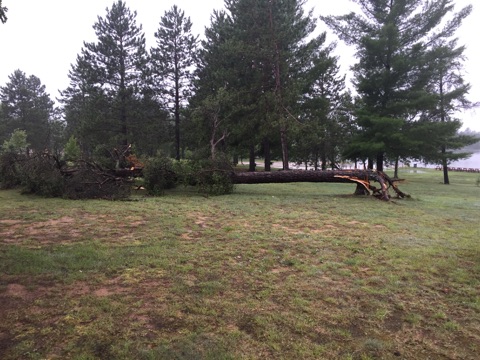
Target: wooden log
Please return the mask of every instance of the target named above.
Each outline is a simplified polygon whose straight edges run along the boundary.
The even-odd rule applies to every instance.
[[[400,191],[393,180],[384,173],[371,170],[329,170],[325,171],[301,170],[289,170],[287,171],[265,172],[236,172],[231,174],[231,179],[234,184],[249,184],[272,183],[310,182],[349,183],[353,183],[357,184],[356,193],[360,193],[358,190],[358,186],[362,186],[368,194],[372,193],[383,200],[389,200],[391,196],[387,193],[389,188],[393,188],[399,198],[409,197],[408,195]],[[372,181],[380,183],[380,189],[370,184]]]

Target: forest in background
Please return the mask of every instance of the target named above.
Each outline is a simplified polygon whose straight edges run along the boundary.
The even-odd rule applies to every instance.
[[[291,162],[308,164],[316,169],[335,169],[344,159],[381,171],[386,163],[397,167],[400,160],[415,159],[447,168],[450,162],[467,157],[478,137],[471,133],[460,133],[461,121],[455,116],[459,111],[476,106],[467,97],[470,87],[462,72],[464,46],[455,37],[455,32],[471,11],[471,5],[455,12],[452,0],[432,2],[421,0],[395,1],[358,0],[362,12],[320,17],[343,41],[356,49],[357,63],[352,66],[354,91],[348,90],[334,52],[335,44],[326,42],[326,32],[314,36],[317,21],[300,0],[225,0],[225,10],[214,12],[202,42],[191,30],[192,22],[177,5],[160,16],[155,46],[147,50],[141,24],[136,22],[136,13],[122,1],[115,1],[93,26],[98,41],[85,42],[69,72],[70,86],[62,90],[58,108],[38,78],[16,69],[0,89],[0,141],[4,152],[20,152],[28,156],[46,152],[66,161],[81,159],[114,168],[130,166],[125,157],[133,155],[144,161],[159,156],[177,159],[227,159],[235,164],[241,159],[249,159],[249,171],[255,171],[257,157],[264,159],[264,169],[269,172],[272,160],[281,159],[285,171]],[[449,182],[446,170],[443,182]]]

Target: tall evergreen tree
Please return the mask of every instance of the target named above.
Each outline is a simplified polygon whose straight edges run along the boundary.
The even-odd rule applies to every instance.
[[[224,147],[231,146],[238,148],[243,136],[243,130],[233,121],[232,110],[244,114],[246,113],[247,94],[243,97],[239,97],[239,88],[238,81],[247,81],[240,76],[234,68],[241,68],[242,58],[234,40],[234,29],[231,17],[223,10],[213,12],[210,26],[205,29],[205,38],[202,42],[199,50],[198,63],[195,82],[195,93],[191,102],[194,118],[189,131],[192,144],[196,143],[197,148],[201,149],[212,140],[213,123],[221,124],[224,132],[229,134],[222,140]],[[253,130],[249,136],[255,137]],[[226,102],[232,102],[233,106]]]
[[[9,76],[9,81],[4,87],[0,87],[0,97],[2,113],[0,120],[3,124],[4,132],[4,136],[0,141],[6,140],[13,132],[16,128],[27,132],[27,140],[30,145],[27,149],[27,153],[31,151],[41,151],[51,148],[52,127],[55,120],[55,111],[54,104],[39,78],[33,75],[27,76],[22,70],[17,70]]]
[[[331,55],[336,45],[332,44],[319,50],[310,75],[314,81],[308,82],[308,88],[304,89],[305,94],[302,103],[301,121],[302,125],[296,135],[295,150],[295,156],[299,162],[310,163],[316,170],[320,164],[324,170],[330,165],[334,167],[339,159],[341,146],[347,130],[345,123],[349,118],[345,116],[349,96],[345,92],[345,76],[340,75],[340,69],[338,65],[338,59]]]
[[[457,134],[462,124],[455,116],[458,111],[468,109],[475,105],[466,97],[470,89],[470,84],[465,81],[462,74],[463,64],[465,46],[457,46],[458,40],[454,39],[449,41],[442,41],[434,45],[428,56],[431,74],[428,90],[435,98],[435,102],[430,110],[426,112],[419,123],[420,132],[424,135],[427,128],[429,141],[420,147],[422,157],[425,161],[440,164],[443,170],[444,183],[449,185],[448,166],[450,162],[468,157],[470,154],[458,150],[477,141],[474,136],[462,135]],[[471,7],[467,7],[463,11],[470,14]]]
[[[428,1],[424,0],[353,0],[361,8],[361,13],[351,13],[346,15],[321,17],[334,32],[347,43],[356,47],[358,62],[354,67],[356,89],[362,98],[364,106],[358,117],[358,124],[363,130],[356,142],[362,149],[362,153],[369,157],[376,157],[378,170],[383,170],[385,154],[394,157],[406,152],[411,144],[406,131],[407,121],[417,119],[420,113],[429,107],[434,99],[425,89],[429,81],[427,67],[426,54],[435,42],[448,37],[458,28],[467,13],[463,10],[453,16],[451,20],[446,21],[445,16],[453,11],[453,0]]]
[[[181,111],[188,103],[189,98],[191,94],[193,74],[196,61],[198,37],[194,36],[191,31],[192,25],[190,18],[185,16],[184,12],[174,5],[170,10],[165,12],[164,16],[160,20],[159,27],[155,35],[157,42],[157,46],[151,49],[151,55],[153,66],[153,79],[155,79],[155,90],[160,94],[162,102],[165,103],[167,108],[172,112],[175,123],[175,157],[179,160],[181,156]]]
[[[69,125],[82,126],[86,131],[79,135],[80,142],[86,142],[90,131],[96,130],[98,136],[104,140],[99,144],[109,144],[113,146],[125,146],[133,141],[132,135],[137,127],[141,125],[142,117],[138,117],[138,107],[146,86],[148,55],[145,48],[145,39],[142,26],[136,24],[136,12],[132,12],[126,5],[124,1],[113,2],[112,9],[106,9],[107,13],[105,18],[99,17],[97,22],[93,25],[98,41],[89,43],[85,42],[82,50],[69,74],[70,80],[70,86],[62,94],[65,105],[66,119]]]
[[[264,102],[267,111],[264,123],[269,127],[278,128],[281,147],[283,166],[285,170],[289,169],[289,139],[298,124],[300,112],[299,104],[303,95],[302,91],[311,79],[309,75],[315,55],[323,42],[322,34],[307,41],[315,29],[315,22],[311,13],[305,14],[303,8],[305,1],[299,0],[272,0],[256,2],[249,0],[239,0],[252,9],[256,9],[253,19],[258,28],[257,39],[261,42],[253,47],[263,49],[260,58],[255,57],[251,59],[254,65],[262,68],[262,87]]]
[[[272,133],[272,129],[276,129],[281,145],[281,150],[284,168],[288,170],[288,147],[300,116],[300,104],[308,81],[314,81],[309,76],[316,53],[323,42],[320,36],[308,40],[316,26],[311,13],[305,15],[303,8],[305,1],[289,0],[225,0],[226,12],[222,22],[217,24],[218,34],[210,34],[219,45],[213,48],[217,52],[202,52],[204,57],[199,77],[200,84],[206,79],[214,79],[214,83],[210,82],[209,89],[225,88],[232,102],[230,118],[233,127],[232,134],[238,134],[238,138],[249,142],[249,147],[253,149],[254,142],[268,144]],[[215,61],[217,67],[210,66],[208,59]],[[224,56],[210,56],[216,53]]]

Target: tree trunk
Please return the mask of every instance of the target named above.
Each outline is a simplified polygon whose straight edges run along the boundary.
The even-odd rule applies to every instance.
[[[281,142],[282,154],[283,170],[289,170],[289,164],[288,147],[286,129],[282,127],[280,131]]]
[[[249,172],[255,172],[256,168],[255,157],[255,146],[253,145],[252,144],[250,148],[249,159]]]
[[[392,187],[399,198],[409,197],[408,195],[400,191],[393,181],[385,173],[381,172],[365,170],[347,170],[325,171],[315,171],[291,170],[289,171],[263,172],[255,173],[242,172],[236,173],[232,173],[231,178],[234,184],[280,183],[303,182],[319,182],[342,183],[353,183],[357,184],[357,190],[354,192],[363,195],[373,193],[373,195],[385,200],[389,200],[388,187]],[[381,185],[379,189],[371,185],[370,181],[378,182]],[[358,190],[358,186],[363,187],[363,191]]]
[[[381,171],[383,172],[384,154],[385,153],[381,152],[377,154],[376,159],[376,169],[377,171]]]
[[[326,169],[327,171],[327,159],[326,154],[324,148],[321,155],[321,169],[325,171]]]
[[[368,159],[368,166],[367,164],[368,170],[373,170],[373,160],[370,156]]]
[[[398,175],[399,161],[399,157],[397,156],[395,160],[394,177],[394,179],[398,179]]]
[[[174,112],[175,120],[175,154],[176,160],[180,160],[181,155],[180,152],[180,107],[178,89],[176,89],[175,108]]]
[[[444,184],[449,184],[448,163],[445,155],[446,151],[446,147],[444,146],[442,146],[442,165],[444,181]]]
[[[370,192],[361,184],[357,183],[356,189],[355,190],[354,195],[363,196],[370,195]]]
[[[268,138],[265,138],[263,142],[264,152],[264,171],[271,171],[271,157],[270,146],[270,142]]]

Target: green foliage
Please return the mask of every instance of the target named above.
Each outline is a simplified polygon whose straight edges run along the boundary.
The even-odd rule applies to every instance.
[[[181,113],[183,108],[187,105],[191,92],[193,77],[193,69],[197,55],[197,48],[198,38],[191,33],[192,25],[189,17],[185,17],[185,13],[175,5],[171,9],[165,12],[164,16],[161,17],[158,30],[155,34],[156,42],[156,47],[151,49],[151,58],[153,71],[154,91],[157,94],[163,99],[164,105],[170,112],[175,124],[175,157],[178,161],[181,156]]]
[[[206,31],[206,36],[200,56],[196,96],[193,102],[196,109],[208,109],[208,113],[198,118],[198,132],[203,138],[203,143],[210,143],[213,151],[216,144],[223,146],[224,152],[229,146],[248,151],[268,139],[272,144],[281,147],[284,163],[288,166],[288,148],[298,127],[299,119],[305,116],[302,106],[306,97],[314,97],[313,86],[322,74],[328,71],[324,66],[332,48],[328,46],[324,48],[325,34],[311,36],[315,28],[315,22],[310,13],[305,13],[303,9],[304,1],[290,0],[273,2],[250,0],[238,0],[226,2],[226,11],[213,13],[211,26]],[[269,157],[270,146],[265,146],[265,158]],[[226,96],[219,96],[222,88]]]
[[[424,114],[429,118],[441,118],[444,122],[446,112],[455,108],[454,103],[459,100],[463,101],[465,92],[469,87],[451,73],[447,63],[458,65],[463,49],[455,49],[455,41],[448,41],[471,11],[471,6],[467,6],[458,12],[451,14],[451,19],[446,18],[454,9],[450,1],[439,1],[411,0],[395,2],[395,7],[389,2],[372,0],[358,1],[361,12],[338,16],[322,16],[321,19],[348,44],[355,46],[358,63],[353,67],[354,71],[356,90],[361,98],[361,111],[358,115],[358,122],[361,132],[351,144],[362,145],[347,151],[351,154],[356,153],[363,157],[377,157],[377,169],[382,170],[385,155],[393,159],[398,157],[415,156],[419,149],[414,145],[408,121],[417,120]],[[447,95],[443,99],[438,94],[443,92]],[[456,77],[455,83],[446,84]],[[448,107],[441,110],[440,103]]]
[[[51,99],[40,79],[34,75],[28,76],[21,70],[16,70],[9,77],[9,81],[4,87],[0,87],[0,97],[2,114],[0,120],[6,133],[13,133],[15,129],[25,130],[27,134],[28,150],[40,152],[51,148],[51,136],[52,124],[55,120],[56,112],[54,108],[54,103]]]
[[[233,170],[231,165],[223,156],[216,160],[207,159],[185,160],[177,161],[162,155],[146,160],[143,171],[144,181],[144,185],[147,191],[151,195],[162,195],[166,189],[171,189],[178,185],[191,186],[196,186],[200,193],[208,195],[220,195],[233,193],[234,185],[231,181],[230,175]]]
[[[152,90],[147,88],[149,66],[145,43],[145,35],[136,21],[136,12],[130,10],[124,1],[115,1],[104,17],[98,17],[98,21],[93,26],[97,38],[96,42],[85,42],[82,50],[69,74],[70,86],[62,92],[62,101],[65,106],[65,118],[69,130],[79,139],[85,153],[91,153],[98,145],[105,145],[110,149],[133,143],[137,143],[146,149],[162,137],[158,127],[163,112],[153,100]],[[140,144],[149,141],[148,145]]]
[[[0,153],[0,189],[7,189],[16,187],[21,184],[21,179],[19,171],[19,166],[18,161],[21,159],[26,159],[25,155],[20,155],[10,152]]]
[[[27,134],[25,130],[15,129],[10,138],[10,139],[4,141],[3,145],[2,145],[1,149],[4,153],[7,152],[15,153],[17,154],[26,153],[28,146],[29,148],[29,144],[27,141]]]
[[[48,156],[38,155],[26,159],[26,160],[20,163],[16,163],[20,166],[19,174],[21,182],[22,193],[34,194],[47,197],[62,197],[64,190],[64,178],[61,173],[57,163],[54,159]]]
[[[24,148],[26,136],[25,132],[21,130],[15,132],[12,136],[11,140],[7,146],[8,150],[0,154],[0,188],[12,188],[20,186],[23,193],[35,194],[48,197],[58,197],[63,195],[64,189],[64,178],[60,171],[59,165],[55,159],[47,155],[41,154],[33,156],[28,156],[24,154]]]
[[[181,160],[172,162],[174,171],[177,177],[177,184],[185,186],[196,186],[198,181],[196,175],[200,169],[200,162],[189,159],[183,159]]]
[[[223,195],[232,193],[234,189],[234,185],[231,180],[230,176],[233,171],[232,166],[225,157],[218,156],[215,160],[209,159],[199,161],[199,167],[196,173],[195,172],[196,183],[200,192],[209,195]]]
[[[81,155],[81,150],[77,140],[75,136],[71,135],[65,146],[64,151],[64,159],[68,161],[74,161],[80,159]]]
[[[33,156],[11,152],[0,153],[0,188],[4,189],[9,188],[20,187],[22,193],[33,194],[48,197],[60,197],[72,199],[107,199],[111,200],[124,199],[130,196],[131,190],[131,180],[115,176],[114,170],[104,169],[97,164],[84,162],[68,163],[48,154],[40,154]]]
[[[163,195],[164,190],[174,188],[177,183],[177,176],[175,172],[172,159],[162,155],[157,155],[156,157],[150,158],[145,162],[145,166],[143,169],[144,185],[149,195]]]

